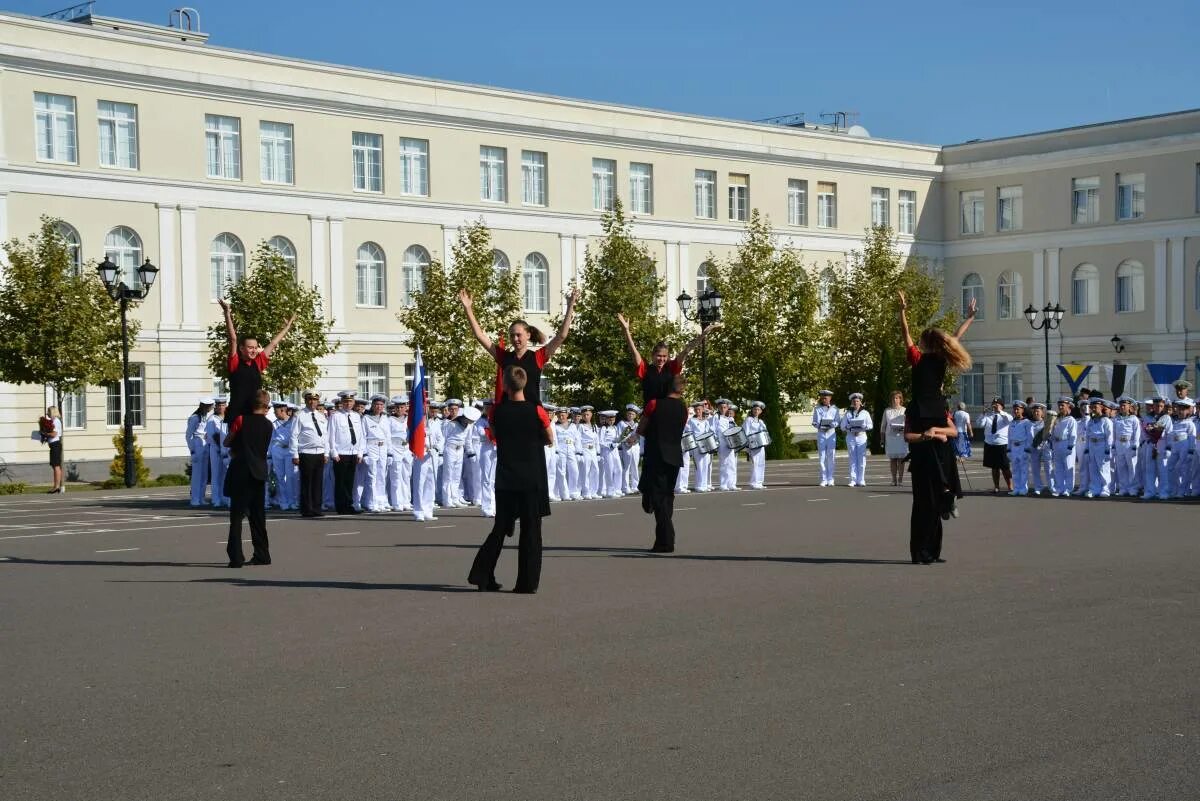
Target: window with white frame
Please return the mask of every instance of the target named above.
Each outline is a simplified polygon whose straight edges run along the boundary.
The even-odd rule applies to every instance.
[[[106,257],[117,266],[118,270],[116,279],[118,283],[122,282],[129,288],[140,289],[141,281],[137,271],[142,262],[142,242],[136,232],[125,226],[119,226],[109,231],[106,236],[104,249]]]
[[[902,234],[911,235],[915,233],[916,202],[916,190],[898,190],[898,233]]]
[[[212,386],[211,397],[215,399],[218,398],[228,398],[229,394],[229,386],[227,378],[219,377],[212,377]]]
[[[538,206],[547,206],[547,153],[539,151],[522,150],[522,202],[527,205]]]
[[[82,252],[80,235],[74,227],[60,220],[55,228],[68,252],[71,268],[74,275],[79,275],[82,270]]]
[[[380,246],[373,242],[365,242],[358,247],[356,258],[356,305],[362,307],[372,307],[379,308],[385,306],[386,296],[386,260],[384,252]]]
[[[129,371],[129,382],[130,388],[129,409],[134,427],[145,427],[144,410],[145,406],[144,389],[145,365],[140,363],[136,364],[131,363]],[[112,427],[123,425],[122,382],[116,381],[105,385],[106,395],[106,425]]]
[[[634,163],[630,164],[629,170],[630,184],[630,207],[633,213],[642,214],[653,214],[653,165],[648,163]]]
[[[293,148],[293,126],[287,123],[260,121],[260,178],[263,183],[283,184],[289,185],[294,183]]]
[[[999,231],[1008,231],[1021,230],[1023,226],[1023,186],[1008,186],[998,188],[997,205],[997,227]]]
[[[231,233],[222,233],[212,240],[210,251],[210,299],[214,301],[227,295],[229,286],[239,283],[245,277],[245,251],[239,239]]]
[[[788,221],[789,225],[807,226],[808,222],[807,200],[808,180],[789,179],[787,192],[788,214]]]
[[[388,395],[388,365],[384,363],[359,363],[357,373],[358,397],[368,399],[374,394]]]
[[[511,268],[510,262],[506,254],[497,249],[493,249],[492,254],[492,261],[493,279],[497,285],[507,278]]]
[[[616,162],[612,160],[599,158],[592,158],[593,210],[608,211],[614,209],[616,172]]]
[[[429,140],[411,138],[400,138],[400,194],[411,196],[429,196]]]
[[[412,385],[415,375],[415,362],[409,362],[404,365],[404,372],[405,390],[406,394],[411,393]],[[429,396],[432,397],[436,394],[436,377],[434,373],[430,372],[426,366],[425,374],[426,390]]]
[[[716,171],[696,169],[694,176],[695,216],[699,218],[710,219],[716,219],[715,203]]]
[[[429,267],[431,260],[429,252],[423,247],[419,245],[411,245],[404,252],[402,262],[402,269],[403,291],[401,301],[404,306],[411,306],[415,301],[415,296],[425,290],[425,271]]]
[[[729,219],[733,221],[744,221],[748,220],[749,204],[749,176],[744,174],[732,174],[728,174],[728,207]]]
[[[86,390],[82,389],[74,392],[66,392],[62,394],[60,411],[64,429],[69,430],[81,430],[86,428]]]
[[[500,147],[480,146],[480,166],[481,200],[499,202],[507,202],[506,174],[506,149]]]
[[[817,226],[823,228],[837,228],[837,184],[830,182],[817,182],[817,195],[818,209]]]
[[[828,318],[831,312],[832,292],[835,276],[834,271],[830,268],[826,268],[821,271],[818,279],[817,296],[818,301],[817,314],[817,319],[824,319]]]
[[[1116,272],[1116,313],[1129,313],[1145,311],[1144,287],[1144,269],[1142,264],[1135,260],[1126,260],[1119,265]]]
[[[353,187],[355,191],[377,193],[383,192],[383,135],[361,132],[352,132]]]
[[[890,191],[888,188],[876,187],[872,187],[871,192],[870,210],[871,216],[871,223],[872,227],[889,226],[890,224],[889,209],[890,205]]]
[[[1023,367],[1021,363],[997,362],[997,395],[1002,398],[1009,404],[1018,399],[1022,399],[1022,375]]]
[[[37,160],[42,161],[77,164],[77,138],[75,97],[34,92],[35,124],[37,138]]]
[[[1072,179],[1072,219],[1074,224],[1082,224],[1095,223],[1099,221],[1099,197],[1100,179],[1097,175],[1092,177],[1078,178]]]
[[[961,234],[979,234],[984,233],[984,214],[985,202],[983,190],[960,191],[961,229]]]
[[[297,252],[293,243],[285,237],[281,236],[274,236],[268,241],[268,245],[278,253],[281,258],[288,264],[292,271],[294,277],[298,277],[298,269]]]
[[[969,409],[982,408],[984,401],[984,371],[982,363],[976,362],[969,369],[962,371],[959,375],[958,385],[960,399]]]
[[[241,180],[240,118],[206,114],[205,120],[207,168],[207,177],[233,180]]]
[[[696,286],[696,301],[707,292],[712,289],[712,282],[711,277],[712,266],[710,262],[706,261],[701,263],[697,269]]]
[[[1145,173],[1118,173],[1116,177],[1117,187],[1117,219],[1123,220],[1143,219],[1145,212]]]
[[[974,300],[976,304],[976,320],[983,320],[985,307],[984,298],[984,285],[981,277],[976,273],[970,273],[963,278],[961,286],[961,316],[965,318],[968,315],[971,301]]]
[[[997,289],[998,319],[1004,320],[1017,319],[1023,315],[1022,297],[1022,278],[1020,273],[1013,271],[1005,271],[999,277]]]
[[[540,376],[539,389],[539,400],[544,404],[550,401],[551,385],[548,378],[544,375]]]
[[[135,170],[138,169],[137,105],[101,100],[98,104],[98,151],[100,166]]]
[[[523,300],[526,311],[544,313],[548,312],[549,275],[549,266],[545,257],[541,253],[534,252],[525,257],[523,273]]]
[[[1072,292],[1072,314],[1077,316],[1097,314],[1099,309],[1099,271],[1097,267],[1091,264],[1084,263],[1079,265],[1074,269],[1071,280]]]

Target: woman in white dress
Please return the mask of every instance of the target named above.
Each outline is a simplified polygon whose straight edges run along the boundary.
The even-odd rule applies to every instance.
[[[901,392],[895,390],[891,396],[891,406],[885,409],[882,422],[886,455],[888,456],[893,486],[901,486],[903,481],[904,461],[908,454],[908,445],[904,436],[906,408],[903,404],[903,396]]]

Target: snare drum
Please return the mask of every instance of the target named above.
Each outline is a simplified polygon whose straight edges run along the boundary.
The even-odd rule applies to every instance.
[[[737,451],[743,449],[747,446],[748,440],[747,436],[742,428],[738,427],[729,430],[724,433],[724,437],[726,445],[730,450]]]
[[[710,432],[706,432],[696,439],[697,446],[701,454],[707,455],[715,452],[719,450],[719,441],[715,433]]]
[[[691,432],[686,432],[682,435],[681,444],[681,448],[684,453],[688,453],[695,450],[697,447],[697,442],[694,436]]]
[[[763,430],[750,435],[748,438],[748,447],[752,450],[763,448],[771,444],[771,439],[767,431]]]

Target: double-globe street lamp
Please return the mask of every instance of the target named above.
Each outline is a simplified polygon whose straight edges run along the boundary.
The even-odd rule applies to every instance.
[[[159,271],[148,259],[137,269],[141,288],[129,288],[119,276],[120,270],[106,255],[97,268],[109,296],[120,304],[122,336],[122,355],[123,397],[122,401],[124,433],[124,481],[126,487],[134,487],[136,478],[133,454],[133,419],[130,401],[131,393],[129,362],[129,346],[127,314],[129,302],[142,300],[148,296]]]
[[[1056,302],[1052,307],[1048,302],[1041,311],[1042,317],[1041,321],[1037,322],[1039,311],[1029,304],[1024,311],[1024,315],[1033,330],[1041,330],[1044,334],[1044,342],[1046,403],[1048,408],[1052,408],[1050,394],[1050,374],[1049,335],[1050,331],[1058,329],[1066,311]]]
[[[722,302],[722,296],[716,289],[710,288],[701,294],[697,300],[697,309],[692,311],[693,299],[685,290],[676,300],[684,319],[699,323],[702,332],[709,325],[720,320],[720,309]],[[701,353],[702,395],[707,398],[706,355],[706,337],[702,337],[700,345]]]

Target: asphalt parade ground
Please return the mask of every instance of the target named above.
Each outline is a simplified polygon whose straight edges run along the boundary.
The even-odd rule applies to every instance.
[[[908,557],[909,490],[890,487],[885,461],[871,460],[867,488],[817,487],[815,461],[768,464],[768,490],[677,497],[678,553],[648,554],[654,526],[635,498],[556,504],[544,527],[545,557],[539,594],[479,593],[464,582],[470,561],[491,525],[474,509],[441,511],[436,522],[416,523],[407,515],[300,518],[272,513],[272,566],[226,569],[224,514],[187,507],[186,488],[0,499],[0,800],[397,799],[463,801],[913,799],[1192,799],[1200,797],[1200,537],[1196,504],[971,496],[947,528],[943,565],[914,566]],[[496,574],[508,590],[515,575],[515,550],[509,548]],[[976,462],[968,474],[976,492],[991,485]]]

